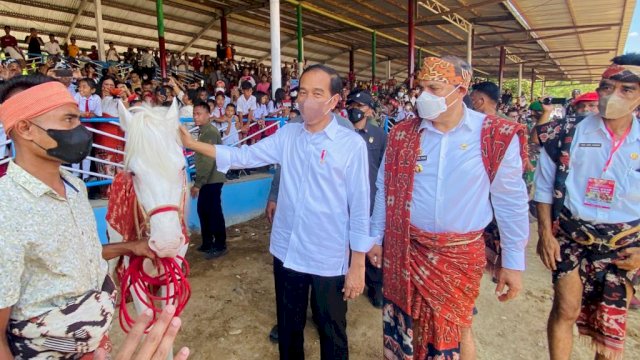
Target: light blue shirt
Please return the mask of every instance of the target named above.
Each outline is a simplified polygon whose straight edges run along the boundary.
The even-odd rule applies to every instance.
[[[602,172],[612,149],[612,140],[600,115],[593,114],[589,116],[580,122],[577,126],[571,147],[569,173],[566,182],[566,195],[564,204],[573,214],[581,219],[598,223],[612,223],[629,222],[640,218],[640,127],[637,119],[633,120],[630,132],[624,142],[612,157],[612,162],[606,172]],[[535,176],[535,200],[542,203],[551,204],[553,199],[553,187],[556,171],[556,165],[543,149]],[[609,209],[585,205],[585,196],[588,178],[601,178],[615,180],[615,188],[614,197]]]
[[[369,205],[368,161],[366,144],[358,134],[340,125],[334,117],[325,129],[316,133],[307,132],[303,124],[291,123],[254,145],[237,148],[216,146],[218,171],[225,172],[230,169],[251,168],[274,164],[281,164],[280,190],[277,198],[278,207],[272,228],[270,250],[273,255],[284,263],[285,267],[299,272],[322,276],[337,276],[346,274],[349,264],[349,249],[359,252],[368,252],[374,244],[374,239],[369,237]]]
[[[517,135],[510,143],[492,184],[482,162],[481,149],[481,130],[485,115],[471,110],[465,107],[464,117],[457,127],[446,133],[436,130],[431,121],[423,120],[421,127],[421,146],[422,154],[426,155],[426,160],[418,161],[424,169],[415,175],[411,206],[411,224],[425,231],[437,233],[449,232],[456,233],[465,233],[484,229],[491,221],[495,213],[500,233],[504,268],[519,270],[525,270],[525,250],[529,236],[528,197],[526,187],[522,177],[522,164]],[[384,161],[383,159],[376,182],[377,190],[371,222],[371,234],[381,244],[384,233],[386,205],[384,183]]]

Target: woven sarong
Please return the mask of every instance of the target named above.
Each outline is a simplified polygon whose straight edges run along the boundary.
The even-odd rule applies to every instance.
[[[108,338],[108,333],[112,323],[116,298],[116,287],[111,277],[107,275],[101,289],[90,291],[60,308],[52,310],[33,318],[19,321],[10,320],[7,332],[7,336],[12,353],[16,360],[36,359],[77,359],[88,360],[93,359],[93,353],[99,348],[103,348],[110,352],[111,344]]]

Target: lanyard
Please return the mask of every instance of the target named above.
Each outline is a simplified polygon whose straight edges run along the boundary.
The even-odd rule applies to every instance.
[[[624,142],[626,138],[629,134],[631,130],[631,126],[627,129],[623,135],[616,141],[616,137],[612,130],[607,126],[605,126],[608,132],[612,139],[612,147],[607,161],[603,169],[603,173],[606,173],[612,162],[615,153],[621,146]]]

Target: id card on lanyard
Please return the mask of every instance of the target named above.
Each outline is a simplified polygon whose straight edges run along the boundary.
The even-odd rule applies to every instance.
[[[617,139],[613,131],[606,127],[612,140],[612,145],[611,150],[602,172],[602,176],[599,178],[592,177],[588,179],[585,192],[584,203],[587,206],[605,209],[610,209],[615,197],[616,181],[611,179],[605,179],[604,176],[612,164],[614,155],[622,145],[631,131],[631,126],[630,126],[621,137]]]

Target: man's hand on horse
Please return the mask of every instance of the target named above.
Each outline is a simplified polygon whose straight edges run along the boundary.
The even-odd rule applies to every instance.
[[[151,310],[147,310],[141,314],[125,339],[123,345],[114,360],[166,360],[172,348],[177,334],[181,326],[181,321],[179,317],[174,317],[175,309],[174,305],[169,305],[163,311],[147,336],[143,338],[145,330],[153,318],[153,314]],[[190,352],[188,348],[184,347],[174,356],[174,360],[187,360]],[[108,360],[109,356],[104,349],[100,349],[95,352],[94,357],[95,360]]]
[[[150,259],[154,259],[156,256],[149,246],[147,240],[138,240],[136,241],[130,242],[131,246],[131,251],[133,255],[150,258]]]
[[[640,248],[626,248],[628,249],[621,250],[618,254],[618,258],[615,260],[613,262],[619,269],[630,271],[640,269]]]
[[[194,141],[191,134],[184,126],[180,126],[179,129],[179,133],[181,141],[184,147],[187,148],[191,145]]]
[[[199,194],[200,188],[195,186],[192,186],[190,190],[190,194],[193,199],[197,198]]]
[[[514,299],[518,295],[522,288],[522,271],[501,268],[498,274],[498,283],[495,291],[498,298],[500,302],[505,302]],[[508,288],[505,294],[505,286]]]

